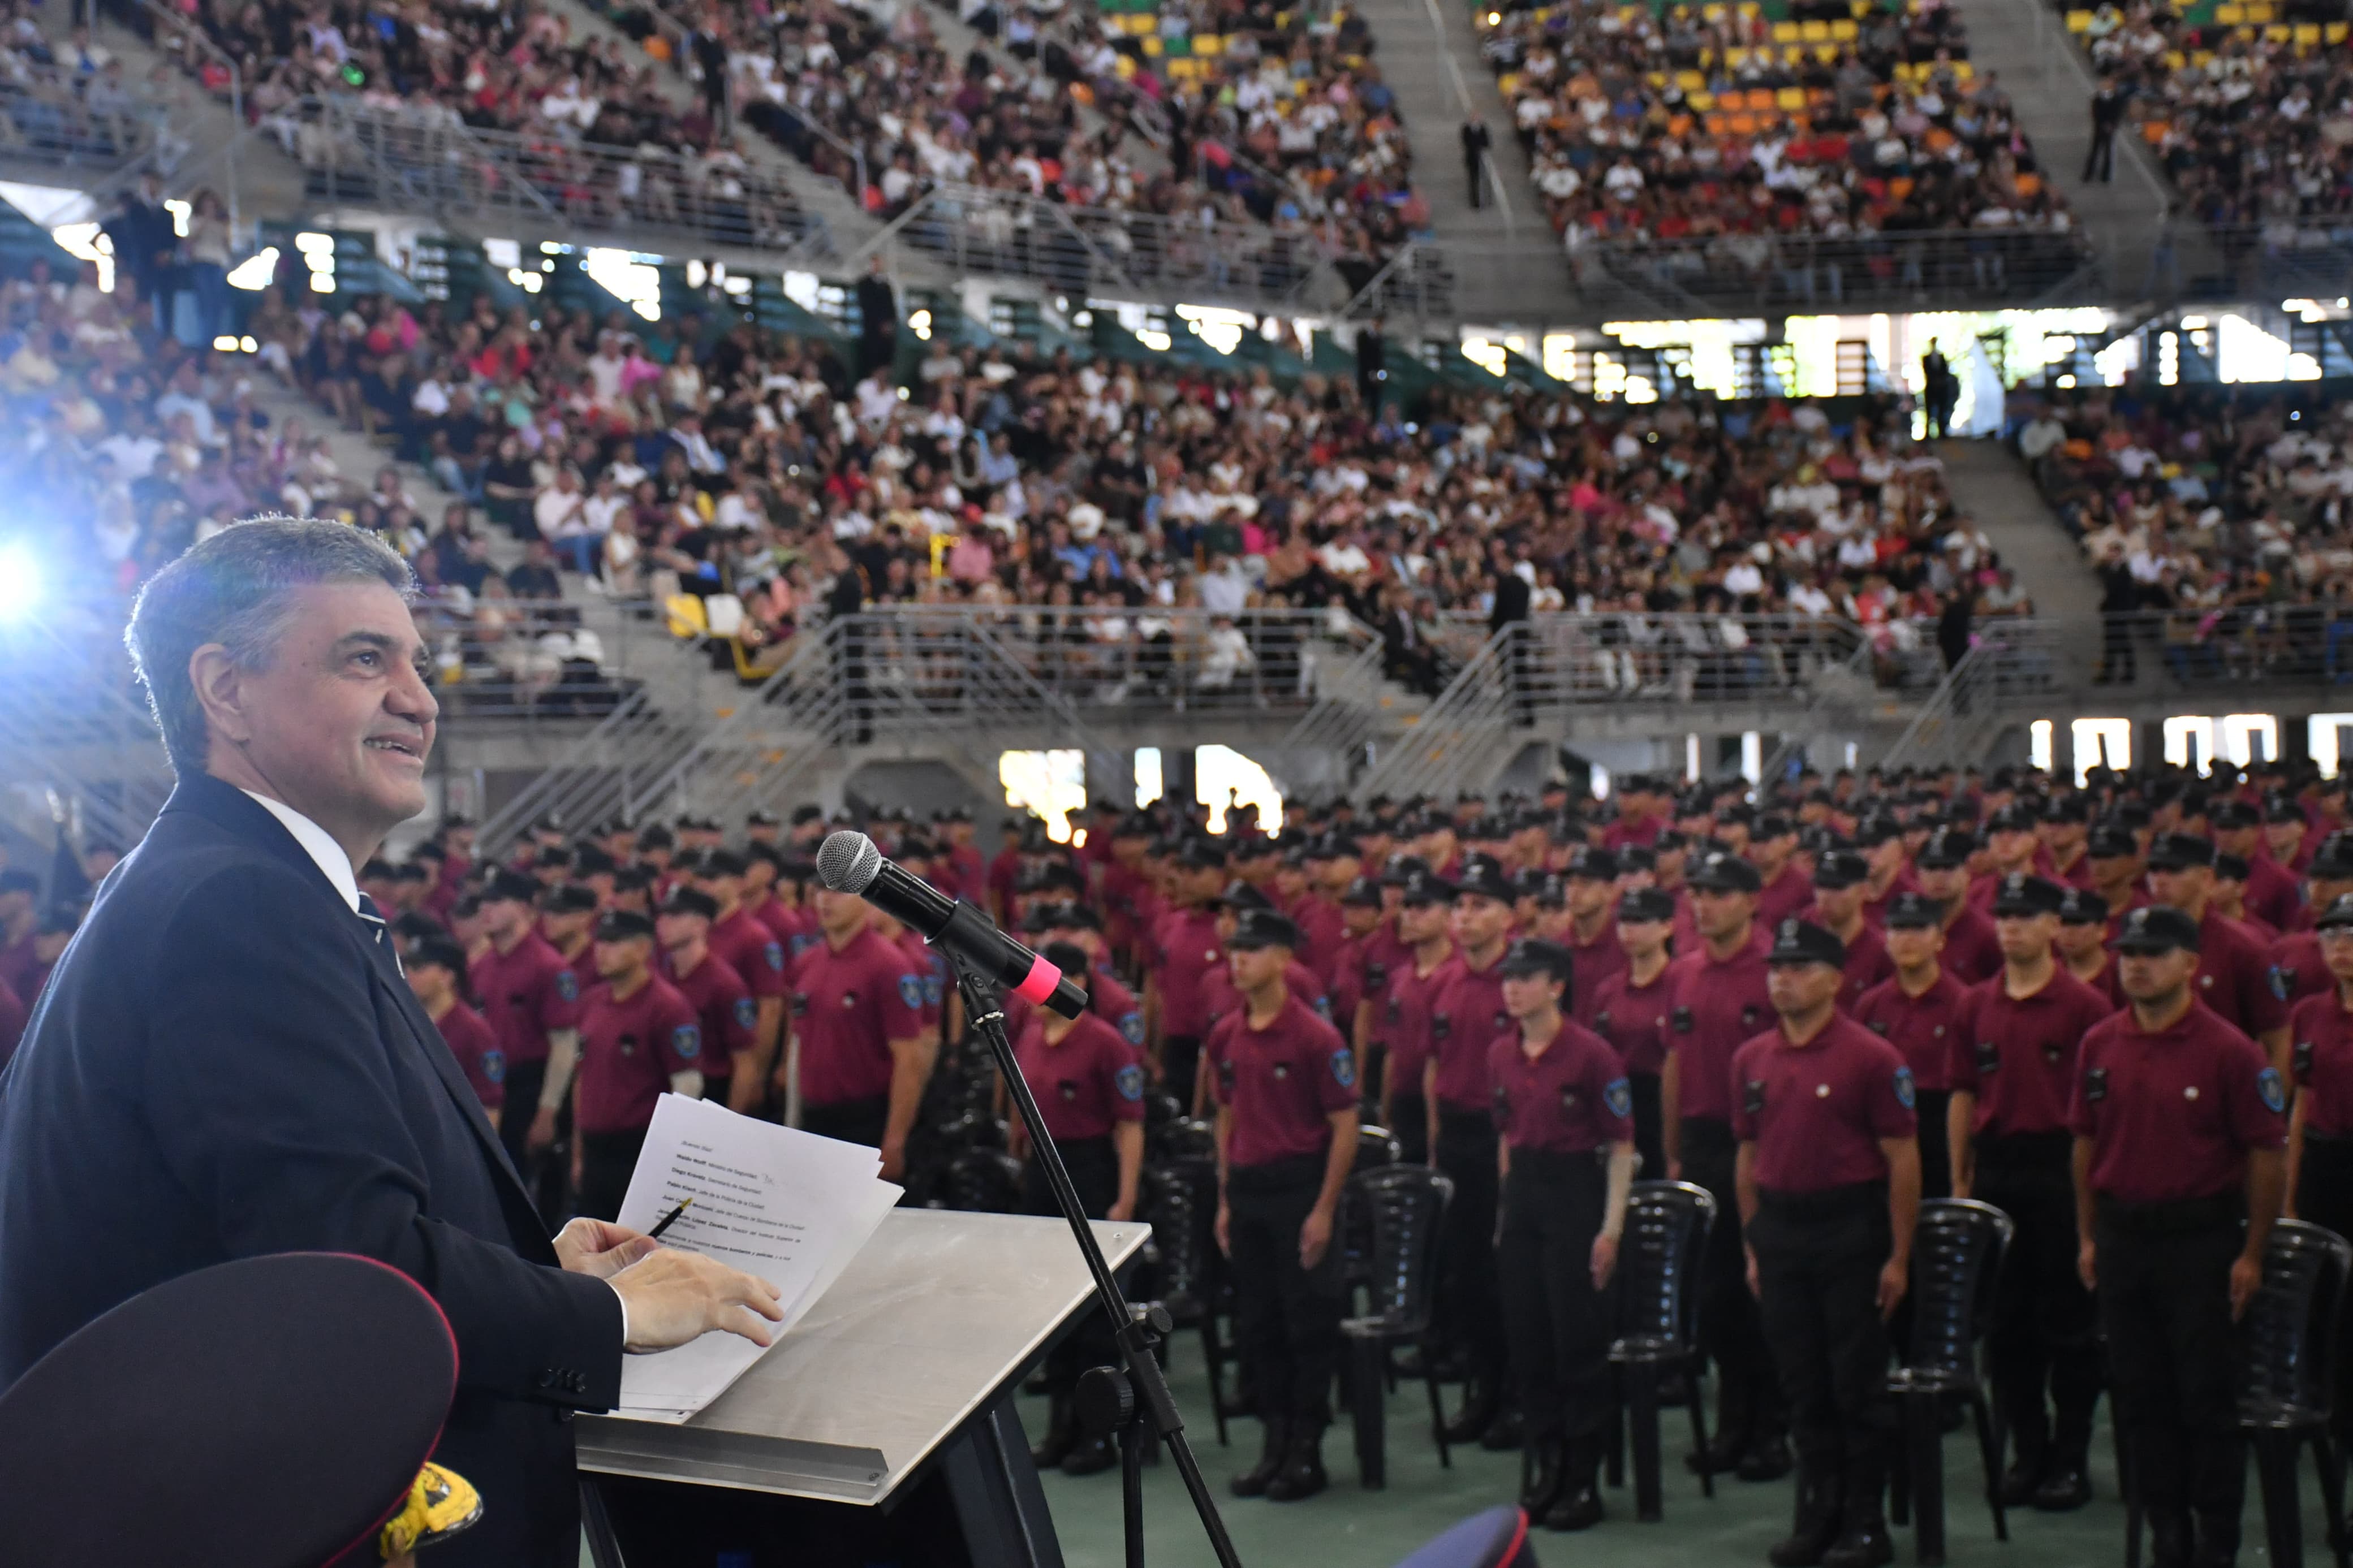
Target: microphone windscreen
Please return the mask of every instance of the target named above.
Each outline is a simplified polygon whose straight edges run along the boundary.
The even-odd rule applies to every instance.
[[[861,895],[873,882],[884,862],[879,849],[868,836],[848,828],[831,833],[821,845],[817,862],[818,879],[830,890]]]

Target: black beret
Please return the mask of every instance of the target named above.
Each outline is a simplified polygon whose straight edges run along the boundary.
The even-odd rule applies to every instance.
[[[1916,864],[1925,868],[1955,868],[1965,866],[1978,847],[1973,834],[1958,829],[1947,829],[1933,834],[1918,853]]]
[[[1271,910],[1275,907],[1270,896],[1256,886],[1243,880],[1237,879],[1229,883],[1222,891],[1219,901],[1239,913],[1259,910]]]
[[[2116,858],[2135,857],[2139,853],[2138,842],[2133,832],[2124,826],[2105,824],[2094,827],[2087,834],[2086,853],[2090,858]]]
[[[774,813],[765,809],[756,809],[746,815],[745,823],[746,827],[771,827],[782,826],[778,818]]]
[[[1359,876],[1352,880],[1343,893],[1339,901],[1344,906],[1379,907],[1383,900],[1381,881],[1368,877]]]
[[[1437,903],[1451,903],[1458,891],[1452,883],[1430,871],[1417,870],[1406,878],[1403,886],[1403,902],[1408,905],[1428,905]]]
[[[2211,808],[2207,814],[2210,826],[2218,830],[2248,828],[2259,826],[2263,820],[2263,813],[2252,803],[2232,797],[2219,803]]]
[[[1812,879],[1813,886],[1832,890],[1853,888],[1867,881],[1869,874],[1868,863],[1862,855],[1853,850],[1830,849],[1820,854]]]
[[[578,883],[565,883],[550,889],[541,906],[546,913],[571,914],[591,912],[598,907],[599,899],[596,889]]]
[[[704,878],[742,877],[747,868],[747,862],[740,853],[723,847],[712,847],[702,856],[694,874]]]
[[[1468,895],[1482,897],[1506,903],[1514,902],[1518,895],[1511,881],[1497,862],[1482,857],[1465,860],[1457,880],[1456,890],[1458,896]]]
[[[1766,957],[1769,965],[1821,963],[1835,969],[1843,967],[1846,960],[1845,944],[1824,926],[1793,917],[1781,920],[1776,926],[1772,944]]]
[[[716,919],[719,909],[718,900],[692,887],[681,886],[673,889],[660,906],[660,913],[698,915],[709,920]]]
[[[1228,863],[1228,855],[1223,847],[1207,839],[1196,837],[1187,840],[1176,852],[1176,859],[1182,868],[1194,870],[1223,870]]]
[[[2329,835],[2322,843],[2306,867],[2307,875],[2336,879],[2353,878],[2353,834],[2340,831]]]
[[[2152,905],[2134,909],[2126,914],[2111,945],[2119,952],[2153,954],[2179,949],[2197,953],[2200,944],[2200,925],[2183,911],[2168,906]]]
[[[2058,912],[2063,924],[2105,924],[2109,915],[2109,906],[2103,897],[2087,889],[2071,889],[2064,893]]]
[[[601,942],[620,942],[640,937],[650,938],[656,934],[652,918],[635,911],[616,910],[606,913],[598,921],[595,931],[595,939]]]
[[[2214,873],[2217,879],[2236,881],[2245,881],[2252,868],[2246,857],[2227,853],[2217,853],[2214,862]]]
[[[1580,845],[1571,852],[1565,873],[1567,878],[1598,880],[1613,880],[1620,873],[1620,868],[1618,857],[1608,849]]]

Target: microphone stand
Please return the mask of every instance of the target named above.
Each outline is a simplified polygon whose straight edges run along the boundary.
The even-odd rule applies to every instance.
[[[1093,1386],[1090,1402],[1105,1406],[1121,1441],[1125,1558],[1128,1568],[1144,1568],[1142,1469],[1147,1445],[1155,1439],[1166,1444],[1189,1494],[1221,1568],[1240,1568],[1240,1563],[1193,1452],[1155,1352],[1172,1327],[1164,1307],[1134,1307],[1126,1300],[1100,1248],[1073,1184],[1018,1067],[992,987],[950,958],[970,1026],[986,1040],[1029,1136],[1034,1158],[1039,1162],[1090,1271],[1099,1304],[1111,1320],[1125,1369],[1097,1368],[1085,1374]]]

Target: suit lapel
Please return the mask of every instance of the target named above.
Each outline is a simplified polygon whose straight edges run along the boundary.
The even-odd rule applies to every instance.
[[[508,1194],[526,1211],[534,1210],[530,1197],[471,1086],[432,1020],[406,984],[396,986],[386,979],[382,970],[371,963],[370,973],[372,984],[406,1026],[421,1053],[430,1063],[453,1103],[457,1106]]]

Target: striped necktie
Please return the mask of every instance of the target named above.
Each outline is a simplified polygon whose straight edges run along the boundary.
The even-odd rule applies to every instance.
[[[396,975],[405,979],[405,967],[400,957],[396,942],[390,939],[387,925],[375,900],[367,893],[363,891],[358,894],[357,915],[371,930],[375,945],[390,956]]]

